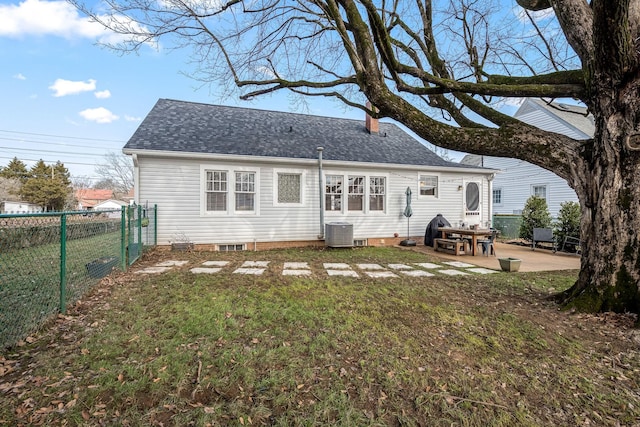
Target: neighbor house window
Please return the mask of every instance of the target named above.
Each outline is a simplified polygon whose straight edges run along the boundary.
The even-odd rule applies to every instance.
[[[492,190],[493,200],[493,204],[498,205],[502,204],[502,189],[500,188],[495,188]]]
[[[342,211],[342,197],[343,177],[339,175],[327,175],[325,179],[325,210],[330,211]]]
[[[355,177],[349,177],[348,184],[348,211],[364,211],[364,180],[365,178],[361,176]]]
[[[419,191],[421,196],[436,196],[437,198],[438,192],[438,177],[430,175],[421,175],[419,181]]]
[[[278,173],[277,176],[277,203],[281,203],[285,204],[290,203],[301,203],[301,174],[283,173]]]
[[[235,210],[238,211],[255,211],[255,172],[235,172],[235,203],[236,201]]]
[[[226,171],[206,171],[206,211],[226,211],[227,209],[228,175]]]
[[[386,182],[385,177],[370,177],[369,182],[369,211],[383,211],[385,207],[385,184]]]
[[[547,195],[547,186],[545,185],[535,185],[533,186],[532,187],[532,195],[535,196],[545,199],[546,199]]]

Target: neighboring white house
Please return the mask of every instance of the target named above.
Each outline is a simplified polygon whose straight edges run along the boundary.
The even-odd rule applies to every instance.
[[[98,211],[113,210],[113,212],[110,212],[106,215],[110,218],[121,218],[121,208],[124,206],[128,206],[128,203],[123,201],[112,199],[110,199],[99,203],[93,206],[93,210]]]
[[[358,244],[377,245],[394,244],[410,235],[417,240],[421,239],[430,220],[439,212],[452,223],[486,224],[490,217],[491,178],[496,171],[445,161],[394,124],[381,122],[368,117],[366,121],[203,104],[160,99],[124,147],[123,152],[133,157],[135,170],[135,202],[158,204],[158,244],[187,241],[220,250],[247,249],[322,244],[326,223],[345,222],[352,225],[353,237]],[[409,222],[404,215],[407,187],[412,190],[411,203],[413,214]]]
[[[38,205],[22,201],[2,201],[0,204],[0,213],[10,214],[13,213],[31,213],[42,212],[42,207]]]
[[[564,179],[545,169],[522,160],[509,158],[471,155],[467,155],[461,160],[462,164],[491,168],[500,170],[493,181],[492,198],[493,214],[520,214],[529,196],[537,195],[546,199],[551,216],[557,218],[561,203],[568,201],[578,202],[577,195]],[[586,108],[573,105],[554,103],[550,106],[545,101],[537,99],[526,99],[514,115],[519,120],[547,131],[563,134],[579,140],[592,138],[594,131],[594,124],[591,116],[586,114]]]

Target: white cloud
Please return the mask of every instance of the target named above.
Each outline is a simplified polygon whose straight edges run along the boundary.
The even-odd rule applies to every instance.
[[[124,118],[126,121],[133,122],[140,122],[142,119],[140,117],[136,117],[125,115]]]
[[[19,73],[15,75],[12,77],[18,80],[26,80],[26,77],[21,73]]]
[[[91,109],[85,109],[78,114],[88,121],[93,121],[101,124],[110,123],[119,119],[119,117],[107,109],[102,107]]]
[[[93,78],[86,81],[73,81],[61,79],[56,79],[53,85],[48,87],[55,92],[53,95],[55,97],[60,97],[70,95],[78,94],[83,92],[92,91],[96,90],[96,82]]]
[[[0,35],[11,37],[21,37],[27,35],[55,35],[67,38],[81,37],[86,38],[96,38],[106,34],[106,30],[99,23],[91,22],[89,18],[80,16],[77,9],[65,1],[26,0],[18,4],[0,5]]]
[[[52,35],[70,39],[84,39],[97,40],[105,44],[122,42],[126,37],[106,29],[103,25],[88,17],[81,15],[74,6],[63,0],[46,1],[42,0],[25,0],[18,4],[0,4],[0,37],[20,38],[28,36],[41,36]],[[120,25],[129,27],[138,34],[146,34],[145,29],[125,16],[119,15],[98,15],[99,19]],[[139,37],[141,41],[158,50],[157,43],[145,41],[143,37]]]
[[[111,97],[111,94],[109,90],[104,90],[102,91],[98,91],[94,92],[95,97],[99,99],[106,99]]]

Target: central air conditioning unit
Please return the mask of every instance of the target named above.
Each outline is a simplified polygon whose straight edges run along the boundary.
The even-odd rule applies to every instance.
[[[353,236],[353,225],[346,222],[334,222],[325,224],[325,245],[331,247],[353,247],[354,243]]]

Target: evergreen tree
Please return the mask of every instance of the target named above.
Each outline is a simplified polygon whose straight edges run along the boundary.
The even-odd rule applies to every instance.
[[[63,210],[68,193],[71,191],[69,175],[68,171],[61,162],[57,162],[56,165],[46,165],[43,160],[39,160],[29,171],[30,176],[21,188],[21,195],[24,200],[41,206],[48,211],[59,211]]]
[[[551,228],[552,219],[548,209],[546,199],[536,196],[531,196],[526,202],[522,214],[522,221],[519,234],[522,239],[532,240],[533,236],[533,228]]]
[[[14,157],[9,163],[8,165],[0,170],[0,177],[11,179],[15,179],[19,180],[22,185],[29,178],[29,173],[26,166],[24,162],[20,161],[17,157]]]

